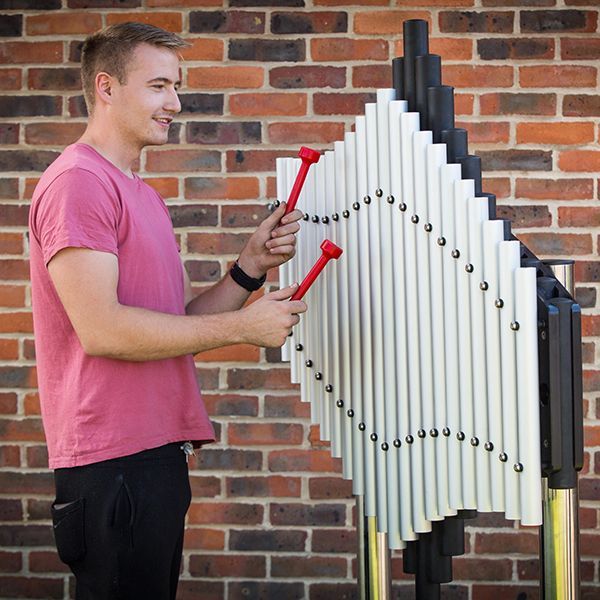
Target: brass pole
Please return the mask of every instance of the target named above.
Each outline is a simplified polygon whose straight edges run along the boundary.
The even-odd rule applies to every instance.
[[[577,483],[573,489],[549,489],[547,478],[544,478],[542,491],[543,511],[543,523],[540,529],[540,552],[541,594],[543,600],[580,600],[579,564],[580,560],[579,545],[578,498]],[[574,283],[573,260],[553,260],[543,262],[551,267],[555,276],[573,298],[575,288]]]

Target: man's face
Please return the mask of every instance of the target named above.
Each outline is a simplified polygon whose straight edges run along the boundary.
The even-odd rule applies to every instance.
[[[111,112],[121,135],[125,141],[142,148],[147,145],[157,145],[167,143],[169,124],[173,118],[181,109],[177,91],[180,85],[179,66],[179,59],[176,53],[170,50],[142,43],[137,46],[127,69],[126,83],[122,85],[116,83],[113,89],[114,101],[111,107]]]

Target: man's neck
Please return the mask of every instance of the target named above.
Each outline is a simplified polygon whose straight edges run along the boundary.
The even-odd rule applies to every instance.
[[[90,146],[129,177],[132,177],[132,166],[139,157],[140,151],[138,148],[132,148],[131,145],[118,138],[118,136],[108,128],[101,133],[99,126],[92,122],[90,122],[83,135],[77,142],[85,144]]]

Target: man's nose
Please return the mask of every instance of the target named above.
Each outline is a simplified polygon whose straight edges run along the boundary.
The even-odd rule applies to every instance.
[[[169,96],[167,101],[165,104],[164,108],[170,112],[179,113],[181,110],[181,104],[177,90],[171,88]]]

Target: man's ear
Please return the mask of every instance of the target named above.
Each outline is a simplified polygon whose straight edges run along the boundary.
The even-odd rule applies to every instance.
[[[112,104],[113,98],[112,94],[114,85],[114,78],[109,74],[105,72],[100,72],[96,75],[95,82],[95,92],[97,97],[103,102],[108,104]]]

